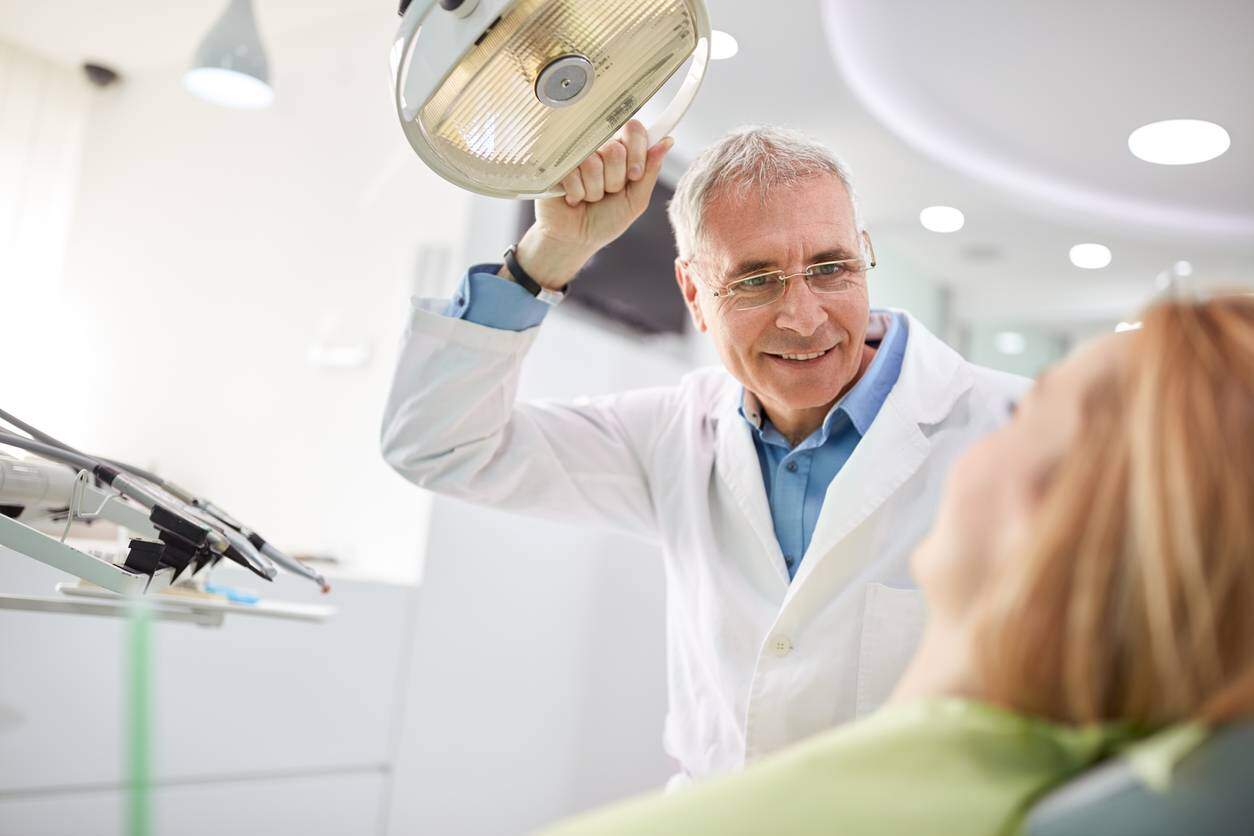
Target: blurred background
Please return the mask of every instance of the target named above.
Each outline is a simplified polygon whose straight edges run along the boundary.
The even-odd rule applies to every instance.
[[[438,179],[410,150],[397,123],[387,71],[396,7],[339,0],[253,0],[257,28],[269,59],[273,101],[263,109],[224,108],[189,94],[181,77],[226,0],[0,1],[0,406],[75,445],[132,461],[215,498],[290,552],[323,558],[338,615],[322,625],[231,617],[219,628],[158,622],[152,641],[152,763],[155,833],[512,834],[609,800],[660,786],[673,769],[660,746],[665,709],[663,577],[658,553],[631,539],[522,519],[424,494],[389,471],[376,449],[380,416],[410,296],[448,296],[469,264],[495,260],[528,223],[529,204],[471,196]],[[590,264],[571,299],[549,317],[524,371],[523,397],[574,397],[671,382],[717,356],[687,325],[674,284],[663,198],[690,158],[724,132],[745,122],[793,125],[826,141],[850,163],[880,264],[870,275],[873,305],[906,308],[974,362],[1032,376],[1087,337],[1136,323],[1138,309],[1165,288],[1254,287],[1254,4],[1239,0],[1027,4],[793,0],[771,4],[708,0],[712,26],[732,36],[680,127],[655,205],[629,235]],[[0,611],[0,834],[115,834],[125,829],[126,628],[117,618]],[[1154,165],[1129,151],[1129,134],[1147,123],[1186,118],[1217,123],[1231,139],[1225,154],[1195,165]],[[0,593],[48,593],[63,576],[0,547]],[[316,594],[287,577],[265,594],[310,602]]]

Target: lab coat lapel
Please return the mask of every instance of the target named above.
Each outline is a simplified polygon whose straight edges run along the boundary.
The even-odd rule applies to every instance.
[[[822,560],[857,526],[883,504],[886,499],[920,467],[927,457],[929,444],[918,425],[901,413],[890,394],[865,436],[828,487],[817,525],[793,585],[800,585]],[[845,564],[834,571],[847,578],[872,561],[875,555],[846,555]]]
[[[816,528],[792,586],[799,587],[851,532],[874,512],[926,461],[931,444],[919,425],[942,422],[960,396],[973,384],[963,358],[925,329],[920,322],[907,315],[908,341],[900,375],[868,431],[828,488]],[[875,554],[842,555],[842,565],[825,569],[828,582],[843,582],[877,559]]]
[[[741,390],[737,385],[717,412],[715,467],[718,475],[725,483],[759,539],[765,554],[775,567],[784,586],[789,584],[788,572],[774,530],[770,509],[761,474],[761,468],[748,425],[739,413]]]

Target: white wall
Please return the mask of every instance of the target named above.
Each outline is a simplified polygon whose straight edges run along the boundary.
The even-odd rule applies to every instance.
[[[878,265],[868,273],[868,288],[871,306],[877,308],[896,308],[908,311],[932,332],[944,339],[950,323],[944,301],[944,292],[938,284],[926,278],[927,272],[912,261],[905,251],[894,248],[889,240],[878,252]]]
[[[1030,323],[991,320],[973,323],[965,329],[965,347],[968,359],[978,364],[1029,377],[1036,377],[1047,367],[1062,358],[1071,347],[1071,341],[1065,333]],[[1007,353],[1006,346],[999,345],[999,337],[1004,334],[1016,334],[1022,339],[1020,351]]]
[[[63,261],[78,182],[79,159],[90,102],[88,91],[77,72],[0,41],[0,296],[3,300],[7,327],[13,327],[14,312],[24,306],[45,304],[61,283]]]
[[[180,67],[141,72],[94,96],[61,290],[54,306],[5,306],[6,328],[0,331],[0,355],[6,358],[3,407],[77,445],[150,466],[210,496],[290,551],[331,553],[349,561],[357,574],[412,580],[420,574],[419,546],[425,535],[426,498],[388,471],[377,451],[378,420],[419,248],[460,249],[467,196],[430,174],[406,146],[390,102],[386,55],[394,19],[385,14],[343,17],[270,44],[277,94],[273,108],[260,112],[227,110],[194,99],[179,86]],[[311,348],[340,345],[369,349],[372,358],[363,369],[315,369],[307,359]]]

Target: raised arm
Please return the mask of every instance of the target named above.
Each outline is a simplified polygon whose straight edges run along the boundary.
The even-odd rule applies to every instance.
[[[385,411],[381,439],[385,459],[404,477],[426,488],[478,503],[562,520],[597,522],[641,534],[653,529],[653,511],[645,470],[655,429],[673,410],[671,390],[645,390],[572,404],[544,403],[514,404],[519,370],[544,309],[515,284],[502,265],[494,276],[472,270],[454,303],[432,301],[415,303]],[[634,122],[563,181],[566,196],[536,202],[536,219],[515,252],[520,266],[546,289],[561,289],[599,248],[618,237],[647,207],[669,139],[646,150],[643,127]]]

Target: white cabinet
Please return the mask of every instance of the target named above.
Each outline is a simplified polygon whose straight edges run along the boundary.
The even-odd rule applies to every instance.
[[[372,833],[386,776],[399,709],[398,667],[408,645],[415,586],[335,579],[331,596],[321,597],[312,585],[287,575],[271,586],[240,572],[223,577],[221,581],[254,587],[283,600],[326,603],[338,607],[337,616],[322,624],[229,615],[220,629],[170,622],[152,623],[152,766],[161,823],[187,820],[186,829],[157,827],[157,834],[232,832],[192,822],[238,822],[243,832],[296,833]],[[122,618],[0,611],[0,833],[112,833],[125,774],[127,623]],[[49,595],[64,575],[0,548],[0,591]],[[341,815],[350,813],[357,825],[337,831]],[[292,826],[258,828],[271,815]]]

